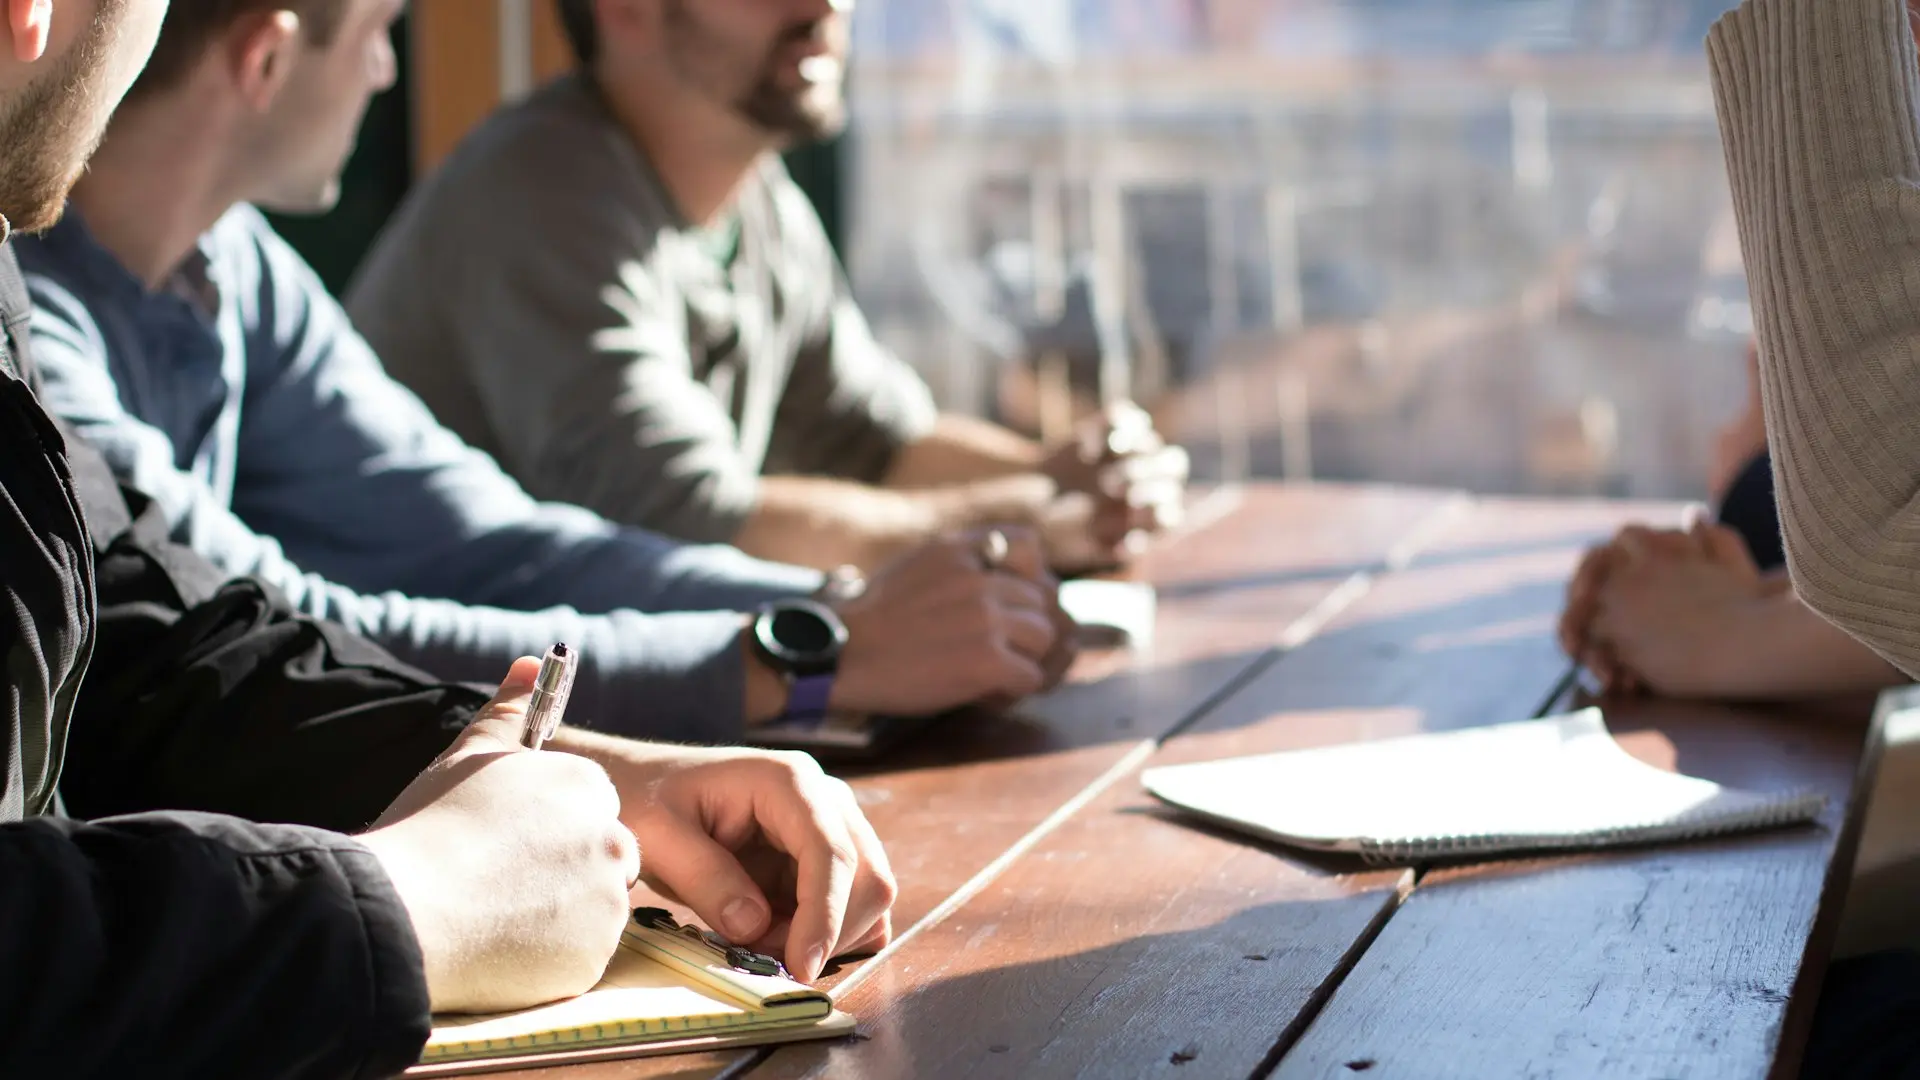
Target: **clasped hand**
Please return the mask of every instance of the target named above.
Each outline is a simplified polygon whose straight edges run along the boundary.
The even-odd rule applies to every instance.
[[[1147,535],[1175,527],[1181,519],[1190,464],[1184,449],[1166,444],[1146,412],[1133,404],[1114,405],[1083,423],[1074,437],[1052,451],[1042,469],[1060,493],[1043,515],[1042,527],[1052,565],[1069,572],[1117,566],[1138,552]]]
[[[1655,529],[1639,525],[1624,527],[1612,541],[1589,550],[1570,580],[1558,638],[1566,653],[1592,672],[1608,693],[1654,692],[1672,696],[1716,696],[1737,690],[1735,667],[1742,624],[1775,588],[1762,576],[1739,533],[1702,520],[1684,529]]]

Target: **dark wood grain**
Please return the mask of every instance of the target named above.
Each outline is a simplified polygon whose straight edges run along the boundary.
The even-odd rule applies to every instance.
[[[1702,843],[1447,870],[1427,875],[1277,1071],[1279,1077],[1375,1076],[1386,1077],[1791,1077],[1847,880],[1860,817],[1856,780],[1870,764],[1866,705],[1856,703],[1786,711],[1643,702],[1606,704],[1608,723],[1631,753],[1652,764],[1755,790],[1816,789],[1831,797],[1818,825]]]
[[[863,1042],[781,1048],[752,1076],[1255,1076],[1388,919],[1411,876],[1316,862],[1179,822],[1145,797],[1133,770],[1027,852],[997,881],[943,920],[927,925],[849,988],[842,1005],[862,1018]],[[1548,639],[1564,576],[1582,545],[1633,512],[1620,506],[1482,502],[1465,512],[1405,569],[1383,575],[1314,637],[1292,649],[1151,756],[1155,765],[1531,716],[1551,696],[1568,667]]]
[[[1081,657],[1067,686],[1006,716],[964,716],[908,745],[876,766],[843,770],[885,845],[903,889],[895,910],[896,932],[905,934],[1087,787],[1273,657],[1285,632],[1330,596],[1383,566],[1392,548],[1445,514],[1460,497],[1451,493],[1340,485],[1256,486],[1199,501],[1195,527],[1150,552],[1131,575],[1152,582],[1162,594],[1152,650],[1110,650]],[[707,1076],[752,1063],[750,1052],[569,1068],[556,1074],[568,1077]],[[832,988],[862,967],[858,961],[833,971],[822,983]],[[696,1060],[685,1075],[671,1070]]]
[[[902,887],[895,913],[896,929],[903,934],[1053,813],[1126,758],[1191,716],[1238,679],[1271,659],[1284,632],[1344,584],[1379,567],[1391,548],[1446,508],[1453,497],[1442,493],[1337,486],[1253,487],[1226,517],[1151,554],[1139,571],[1163,592],[1153,650],[1144,654],[1119,649],[1081,658],[1068,685],[1003,717],[964,718],[905,747],[877,770],[849,774],[850,782],[886,848]]]

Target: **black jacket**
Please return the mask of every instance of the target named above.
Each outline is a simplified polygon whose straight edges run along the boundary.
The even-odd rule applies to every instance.
[[[116,486],[103,460],[56,427],[33,399],[25,347],[26,293],[10,250],[0,256],[0,651],[6,659],[5,772],[0,777],[0,1077],[353,1077],[389,1075],[415,1060],[428,1028],[427,994],[419,952],[405,911],[373,856],[338,830],[362,828],[458,731],[486,695],[472,688],[435,683],[335,627],[294,616],[271,590],[248,580],[226,582],[189,552],[172,545],[145,500]]]

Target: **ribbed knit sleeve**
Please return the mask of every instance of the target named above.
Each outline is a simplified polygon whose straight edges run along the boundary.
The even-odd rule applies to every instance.
[[[1920,675],[1920,134],[1920,68],[1903,0],[1749,0],[1712,28],[1708,52],[1761,350],[1761,381],[1784,535],[1795,587],[1806,603],[1911,675]]]

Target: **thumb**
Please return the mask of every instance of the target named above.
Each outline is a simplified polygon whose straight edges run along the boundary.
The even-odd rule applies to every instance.
[[[1650,552],[1650,530],[1638,525],[1629,525],[1620,530],[1614,542],[1613,546],[1619,555],[1619,561],[1627,566],[1631,566],[1645,560]]]
[[[1713,551],[1707,534],[1715,524],[1708,508],[1702,503],[1694,502],[1687,505],[1683,510],[1680,528],[1694,543],[1699,554],[1711,556]]]
[[[736,944],[752,943],[765,934],[772,917],[771,906],[751,876],[731,852],[684,818],[670,812],[650,816],[636,831],[644,856],[646,876],[691,908],[700,919]]]
[[[1714,525],[1706,528],[1704,537],[1708,553],[1715,561],[1758,575],[1758,568],[1744,539],[1737,531],[1723,526]]]
[[[1151,450],[1160,443],[1151,415],[1133,401],[1116,401],[1102,410],[1106,435],[1105,458],[1125,456]]]
[[[533,687],[539,671],[540,661],[533,657],[522,657],[515,661],[495,695],[476,714],[472,721],[447,754],[449,758],[466,756],[475,753],[523,750],[522,730]]]
[[[1002,526],[998,530],[1007,540],[1006,553],[1000,569],[1041,585],[1049,585],[1054,581],[1048,567],[1044,545],[1037,531],[1030,528],[1014,526]],[[977,535],[983,540],[987,532],[981,530]]]

